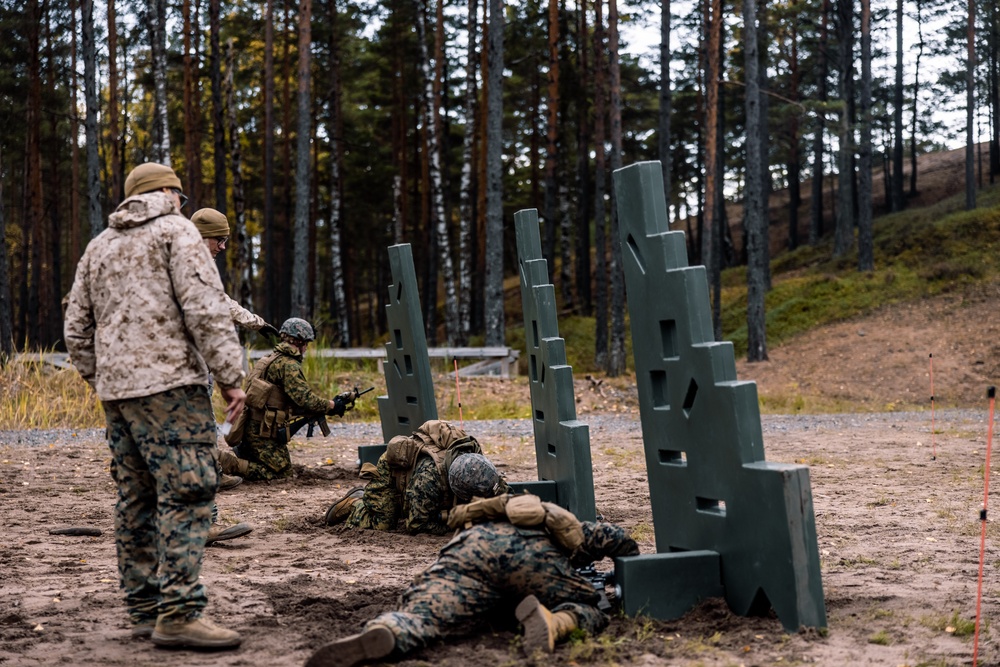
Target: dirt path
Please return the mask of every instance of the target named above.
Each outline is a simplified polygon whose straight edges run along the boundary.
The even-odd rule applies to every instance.
[[[247,521],[256,528],[249,537],[209,547],[202,575],[210,591],[209,616],[243,633],[244,645],[238,651],[212,654],[160,650],[130,638],[118,587],[113,537],[113,493],[106,446],[98,431],[0,435],[0,526],[0,665],[300,665],[321,642],[355,631],[363,621],[392,606],[410,578],[433,559],[444,538],[328,528],[320,523],[324,506],[355,482],[355,445],[377,438],[377,425],[340,424],[330,439],[306,441],[292,451],[299,476],[271,484],[245,484],[219,497],[223,522]],[[735,618],[719,600],[709,601],[677,622],[616,619],[602,638],[565,647],[543,664],[712,665],[816,664],[929,665],[969,664],[972,640],[951,630],[974,616],[986,426],[986,413],[953,411],[937,414],[936,461],[932,461],[928,414],[764,418],[767,460],[810,464],[830,632],[787,635],[775,618]],[[631,528],[646,553],[655,550],[637,417],[593,416],[590,421],[598,508],[607,518]],[[483,633],[432,646],[400,662],[404,665],[534,664],[522,656],[515,631],[499,624]],[[533,450],[527,421],[467,422],[511,480],[534,478]],[[998,532],[990,525],[983,610],[987,623],[1000,617]],[[83,524],[103,530],[102,537],[51,536],[49,528]],[[985,631],[979,652],[988,664],[1000,664],[1000,651],[992,630]]]

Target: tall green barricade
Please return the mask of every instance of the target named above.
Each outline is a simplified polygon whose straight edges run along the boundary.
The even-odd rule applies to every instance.
[[[385,442],[398,435],[408,436],[426,421],[438,418],[436,402],[411,248],[410,244],[399,244],[388,247],[391,276],[386,312],[389,340],[386,344],[387,358],[384,367],[387,395],[377,397],[383,435]],[[360,463],[370,462],[374,464],[385,449],[384,445],[359,446]]]
[[[537,209],[518,211],[514,216],[524,323],[537,469],[540,483],[554,482],[556,489],[556,502],[575,513],[581,520],[594,520],[596,512],[588,425],[577,419],[572,369],[566,362],[565,341],[559,337],[555,291],[547,276],[547,261],[542,258]]]
[[[676,618],[704,597],[723,595],[734,612],[745,616],[773,609],[787,630],[827,625],[808,467],[766,462],[755,382],[737,381],[732,344],[714,340],[706,272],[703,266],[688,267],[684,233],[668,231],[660,162],[642,162],[616,171],[613,176],[617,204],[645,453],[657,554],[616,559],[616,575],[626,613],[643,612],[658,618]]]

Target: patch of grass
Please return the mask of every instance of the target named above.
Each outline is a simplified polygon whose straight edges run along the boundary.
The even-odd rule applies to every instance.
[[[634,527],[630,532],[631,537],[638,542],[645,542],[653,539],[654,535],[654,528],[650,523],[641,522]]]
[[[880,564],[878,560],[862,556],[859,556],[855,558],[842,558],[838,564],[844,567],[866,566],[872,566]]]
[[[955,636],[960,637],[972,635],[975,630],[975,620],[962,618],[956,609],[950,616],[924,616],[920,618],[921,625],[940,632],[946,632]],[[984,627],[988,628],[988,624]]]
[[[871,635],[868,639],[869,643],[887,646],[892,643],[892,639],[886,630],[881,630]]]
[[[856,254],[833,259],[832,239],[815,247],[805,247],[783,254],[772,263],[772,289],[766,297],[767,342],[773,346],[817,326],[856,317],[883,305],[932,296],[961,289],[969,285],[997,279],[1000,275],[993,258],[1000,241],[1000,211],[986,203],[1000,198],[1000,188],[990,188],[976,210],[964,211],[957,197],[933,206],[878,218],[875,222],[875,272],[861,273],[856,271]],[[747,349],[745,267],[735,267],[724,272],[722,296],[722,337],[733,342],[737,356],[744,355]]]
[[[24,360],[8,363],[0,368],[0,430],[9,430],[39,428],[96,428],[105,426],[103,409],[95,393],[75,369],[58,369],[41,361],[37,361]]]
[[[890,499],[884,496],[880,496],[877,500],[867,503],[867,507],[872,508],[881,507],[889,505],[894,503]]]

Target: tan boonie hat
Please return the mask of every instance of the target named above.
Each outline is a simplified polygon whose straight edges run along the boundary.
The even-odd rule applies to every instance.
[[[226,236],[230,236],[230,229],[227,218],[223,213],[211,208],[201,208],[192,215],[191,220],[195,225],[203,238],[209,238]]]
[[[127,177],[125,183],[125,198],[138,194],[146,193],[164,188],[175,188],[182,191],[181,182],[171,167],[156,163],[145,163],[134,168]]]

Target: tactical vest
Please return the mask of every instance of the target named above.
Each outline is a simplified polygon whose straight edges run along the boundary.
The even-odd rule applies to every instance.
[[[452,463],[458,456],[469,453],[482,454],[482,449],[476,439],[457,427],[447,422],[438,420],[430,420],[424,424],[410,436],[399,436],[392,438],[388,444],[385,456],[390,469],[394,485],[398,492],[403,495],[409,482],[412,478],[419,456],[426,455],[432,459],[443,483],[443,487],[451,494],[448,478],[448,472]]]
[[[266,438],[275,437],[279,428],[286,426],[292,417],[291,410],[294,405],[282,386],[265,380],[266,374],[271,364],[282,354],[275,350],[255,365],[247,380],[246,403],[249,410],[249,419],[259,422],[260,428],[257,435]]]

